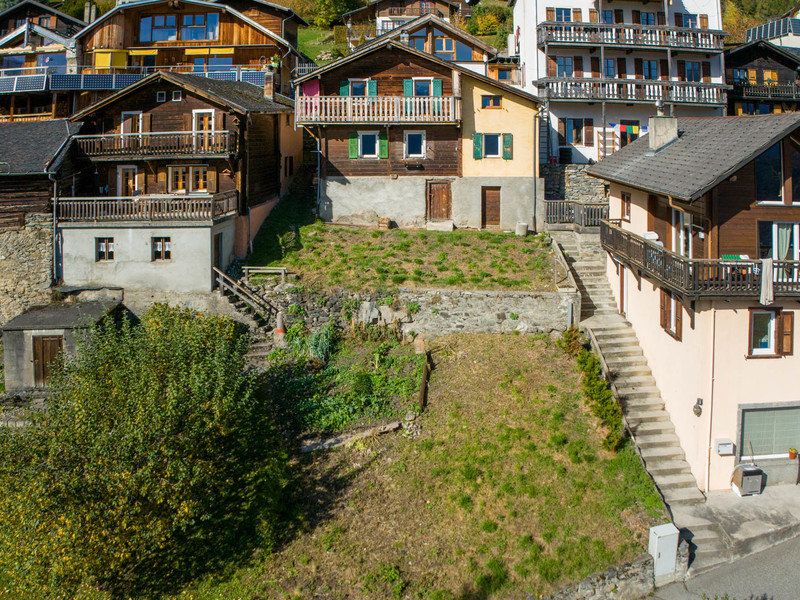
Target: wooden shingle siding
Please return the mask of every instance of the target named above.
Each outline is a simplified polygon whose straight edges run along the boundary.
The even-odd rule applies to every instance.
[[[426,131],[426,155],[424,159],[416,158],[404,159],[404,128],[390,126],[388,136],[388,159],[350,159],[348,150],[351,131],[380,131],[380,127],[362,126],[364,127],[326,127],[326,139],[323,140],[324,176],[332,177],[341,176],[388,176],[394,174],[401,176],[446,175],[461,176],[460,146],[461,142],[459,128],[448,126],[429,127]],[[424,165],[424,170],[408,170],[405,165]],[[419,127],[409,127],[408,130],[417,131]]]

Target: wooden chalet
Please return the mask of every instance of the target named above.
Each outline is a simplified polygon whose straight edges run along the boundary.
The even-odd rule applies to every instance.
[[[779,47],[767,41],[761,40],[745,44],[729,50],[725,54],[726,78],[732,89],[728,93],[728,115],[779,113],[797,110],[800,105],[800,49],[788,47]]]
[[[344,14],[341,19],[342,23],[348,30],[348,39],[354,40],[363,39],[368,40],[385,34],[419,17],[431,14],[448,21],[459,14],[462,6],[461,2],[453,0],[371,0],[364,6]]]

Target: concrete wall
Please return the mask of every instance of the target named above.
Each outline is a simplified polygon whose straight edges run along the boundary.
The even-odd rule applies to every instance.
[[[3,333],[5,387],[7,392],[17,392],[35,388],[34,369],[33,336],[62,336],[64,340],[64,352],[68,355],[74,354],[76,346],[76,339],[83,330],[50,329],[46,330],[10,331]]]
[[[400,227],[424,227],[426,222],[426,182],[434,179],[429,177],[329,177],[324,179],[320,215],[323,219],[337,223],[376,226],[380,217],[389,217]],[[534,198],[535,179],[527,177],[447,177],[438,179],[451,181],[452,199],[452,217],[456,227],[481,228],[481,186],[501,186],[501,228],[511,230],[519,220],[533,226]]]
[[[682,340],[677,341],[661,328],[659,287],[644,277],[638,279],[629,269],[625,269],[627,285],[626,317],[633,326],[658,386],[688,461],[701,489],[714,490],[728,489],[733,469],[742,455],[747,461],[748,448],[741,448],[739,414],[742,406],[800,403],[800,391],[797,386],[797,374],[800,370],[800,353],[768,360],[748,358],[749,308],[758,306],[758,299],[735,299],[701,300],[696,303],[693,323],[688,301],[683,313]],[[647,228],[647,195],[643,192],[627,188],[632,197],[631,222],[622,224],[625,229],[641,233]],[[797,461],[778,458],[756,462],[766,467],[773,483],[797,477]],[[620,301],[619,267],[609,256],[607,274],[616,302]],[[738,457],[723,457],[715,453],[716,439],[730,439],[736,443]],[[620,186],[611,184],[610,218],[618,218],[620,214]],[[771,307],[797,311],[797,302],[784,298],[777,298]],[[695,416],[692,409],[698,397],[704,401],[701,417]],[[795,331],[795,349],[799,339]]]
[[[24,228],[0,230],[0,325],[34,305],[46,304],[49,300],[52,268],[52,217],[47,214],[28,214]]]
[[[234,259],[235,219],[229,218],[212,225],[198,224],[166,224],[159,226],[147,223],[135,224],[62,225],[64,285],[79,287],[117,287],[121,288],[208,292],[212,289],[212,252],[213,236],[221,232],[223,236],[223,269]],[[168,261],[151,261],[151,237],[171,237],[172,259]],[[95,241],[96,237],[113,237],[115,242],[115,257],[113,261],[95,261]]]

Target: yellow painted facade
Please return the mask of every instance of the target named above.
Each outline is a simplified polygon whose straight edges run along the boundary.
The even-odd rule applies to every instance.
[[[471,77],[467,74],[462,74],[461,79],[463,124],[462,129],[462,165],[464,177],[538,177],[538,108],[535,102]],[[513,133],[513,150],[511,159],[495,158],[487,158],[475,159],[473,149],[473,135],[475,133]],[[483,95],[502,95],[501,108],[481,108]]]

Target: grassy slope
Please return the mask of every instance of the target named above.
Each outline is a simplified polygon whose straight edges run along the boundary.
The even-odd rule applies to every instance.
[[[423,433],[416,439],[393,435],[362,442],[350,448],[306,458],[293,527],[285,545],[272,556],[260,557],[224,582],[207,581],[184,595],[186,599],[293,598],[418,598],[432,600],[537,596],[644,551],[648,525],[665,517],[661,500],[630,446],[613,456],[601,450],[601,434],[578,394],[579,377],[574,362],[543,337],[485,335],[440,337],[436,345],[428,411],[420,419]]]
[[[300,28],[298,32],[298,49],[312,59],[316,60],[320,52],[334,50],[336,47],[334,40],[332,29],[328,29],[316,27],[309,27],[305,28]]]

